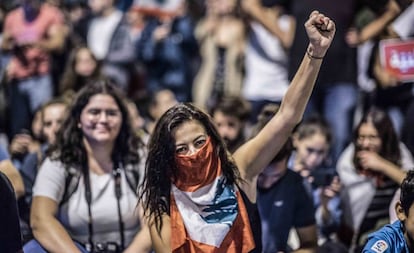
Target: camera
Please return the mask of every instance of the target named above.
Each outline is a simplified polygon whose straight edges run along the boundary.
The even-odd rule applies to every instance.
[[[99,243],[95,243],[93,246],[90,244],[89,243],[84,245],[86,250],[89,252],[100,253],[121,253],[122,251],[121,247],[115,242],[107,242],[101,243],[103,242],[97,242]]]
[[[311,175],[313,178],[313,180],[312,185],[315,187],[324,187],[329,186],[332,182],[333,178],[335,177],[336,173],[334,169],[326,168],[320,168],[313,171],[312,171]]]

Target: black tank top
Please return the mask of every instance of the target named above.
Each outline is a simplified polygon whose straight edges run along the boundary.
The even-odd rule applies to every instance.
[[[261,221],[257,205],[257,203],[252,203],[247,196],[241,189],[240,191],[241,195],[245,205],[248,215],[252,232],[256,247],[251,251],[248,253],[262,253],[261,228]]]

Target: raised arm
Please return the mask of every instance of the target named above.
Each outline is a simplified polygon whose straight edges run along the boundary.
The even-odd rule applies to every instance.
[[[335,32],[335,23],[327,17],[317,11],[313,11],[305,24],[305,28],[309,38],[309,46],[300,66],[296,73],[282,102],[279,111],[259,133],[252,139],[237,150],[233,156],[239,169],[242,177],[246,182],[254,183],[258,175],[264,167],[268,165],[284,144],[291,133],[292,129],[301,121],[307,102],[311,94],[313,88],[323,59],[333,39]],[[250,184],[251,189],[255,188],[256,184]],[[250,189],[242,189],[247,191]]]

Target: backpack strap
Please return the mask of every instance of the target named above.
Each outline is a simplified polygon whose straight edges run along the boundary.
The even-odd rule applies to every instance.
[[[73,167],[69,167],[67,168],[66,169],[66,176],[64,192],[62,199],[59,205],[60,206],[61,206],[67,202],[78,187],[81,175],[81,171]]]
[[[66,176],[64,192],[62,199],[59,205],[60,206],[66,203],[77,189],[80,181],[81,174],[80,170],[73,167],[68,167],[66,170]],[[138,191],[137,193],[139,182],[140,176],[138,171],[136,167],[132,165],[128,165],[124,167],[121,163],[119,167],[124,169],[125,174],[128,185],[137,197]]]
[[[138,189],[139,181],[140,177],[139,172],[137,167],[130,164],[124,167],[124,171],[127,182],[130,188],[134,193],[137,197],[138,195]],[[121,169],[122,168],[122,164],[120,164]]]

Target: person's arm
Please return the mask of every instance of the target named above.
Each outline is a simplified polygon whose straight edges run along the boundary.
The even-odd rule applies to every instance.
[[[152,243],[153,249],[155,253],[171,253],[171,230],[170,217],[166,214],[165,213],[162,217],[162,227],[160,232],[159,234],[154,223],[153,222],[149,222],[149,227]]]
[[[279,111],[261,131],[252,139],[237,150],[234,155],[235,161],[240,171],[241,176],[246,182],[251,184],[247,189],[243,189],[245,192],[256,188],[252,183],[265,166],[267,166],[286,141],[292,130],[301,120],[308,100],[310,96],[316,80],[322,61],[333,39],[335,32],[335,25],[333,21],[316,11],[313,11],[305,26],[310,42],[305,55],[299,68],[296,73],[282,102]]]
[[[8,52],[12,50],[15,44],[14,38],[6,31],[2,33],[2,36],[1,51]]]
[[[378,154],[374,152],[368,151],[359,151],[357,155],[360,162],[362,168],[374,171],[380,172],[394,181],[399,184],[401,184],[406,175],[406,171],[403,170],[398,166],[382,157]]]
[[[391,249],[394,247],[391,247],[393,242],[388,240],[388,237],[382,236],[378,233],[377,235],[370,238],[369,238],[362,251],[362,253],[376,253],[380,252],[385,253],[389,253],[396,252]]]
[[[68,233],[60,222],[55,217],[57,213],[58,209],[58,205],[55,200],[47,197],[39,196],[35,196],[32,203],[30,219],[31,226],[35,239],[49,252],[63,253],[68,252],[68,253],[81,252],[76,246]]]
[[[16,199],[24,195],[25,191],[25,190],[22,178],[17,169],[13,166],[12,162],[8,159],[7,159],[0,162],[0,172],[3,172],[7,177],[10,181],[14,189],[16,195]]]
[[[341,221],[342,211],[340,196],[341,185],[338,176],[335,176],[330,185],[325,187],[320,187],[316,193],[320,195],[320,205],[316,207],[315,216],[317,223],[318,227],[324,236],[328,236],[336,231]]]
[[[384,30],[386,26],[392,22],[399,14],[402,11],[398,4],[395,0],[389,0],[388,4],[387,4],[385,12],[372,21],[367,25],[360,31],[353,30],[348,33],[346,38],[347,42],[350,46],[356,46],[365,42],[373,38],[379,34]]]
[[[15,42],[15,41],[11,33],[11,29],[12,21],[10,20],[10,16],[6,16],[4,22],[3,31],[2,36],[1,45],[0,49],[5,52],[11,51],[13,49]]]
[[[316,225],[313,225],[304,227],[300,228],[297,228],[296,230],[300,244],[299,248],[293,251],[295,253],[315,253],[318,245],[317,244],[317,229]]]
[[[58,23],[60,24],[55,24],[51,26],[48,30],[48,37],[37,42],[34,46],[40,47],[44,50],[51,52],[52,51],[58,51],[62,50],[65,44],[65,40],[68,33],[68,29],[66,25],[62,24]]]
[[[283,47],[286,49],[290,48],[293,40],[293,32],[291,32],[292,29],[285,31],[279,26],[278,19],[281,13],[281,7],[277,7],[267,8],[261,5],[260,1],[256,0],[244,0],[242,6],[244,11],[254,20],[261,24],[265,28],[272,34],[279,39]],[[293,18],[291,18],[291,27],[295,23]]]
[[[212,14],[210,14],[205,17],[198,22],[195,28],[194,33],[195,37],[200,45],[204,40],[206,38],[209,36],[213,35],[215,31],[219,24],[218,17]]]
[[[373,74],[378,84],[383,88],[388,88],[397,86],[399,83],[397,77],[393,75],[389,72],[382,66],[380,62],[379,51],[377,52],[373,52],[376,53],[375,59],[374,61]]]
[[[140,230],[134,238],[133,240],[124,251],[123,253],[146,253],[150,252],[152,248],[151,237],[150,235],[148,226],[144,217],[143,218],[143,213],[142,208],[139,208],[140,222],[141,226]]]

